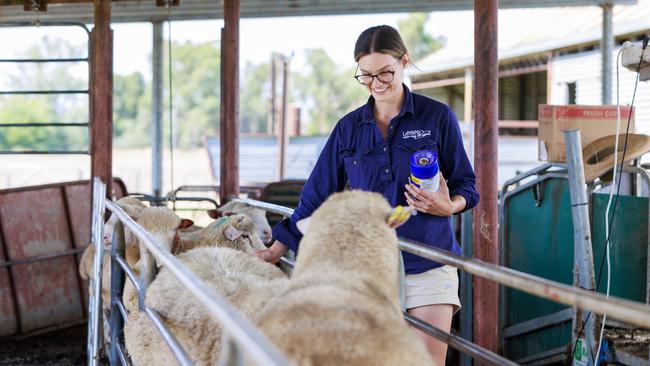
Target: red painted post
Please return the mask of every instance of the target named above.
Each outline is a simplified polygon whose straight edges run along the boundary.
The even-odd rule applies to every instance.
[[[238,80],[239,42],[239,27],[240,5],[239,0],[224,0],[224,28],[222,28],[221,49],[222,60],[221,71],[221,115],[220,134],[221,148],[220,157],[221,161],[220,168],[220,199],[222,203],[230,197],[239,195],[239,84]]]
[[[99,0],[94,2],[95,6],[95,25],[91,33],[90,62],[90,95],[91,139],[90,143],[91,161],[91,177],[98,176],[106,185],[106,194],[109,199],[112,195],[111,185],[112,181],[112,104],[113,82],[112,78],[113,68],[113,32],[110,28],[111,12],[111,0]]]
[[[477,187],[481,198],[479,203],[474,210],[473,227],[474,258],[498,265],[498,204],[497,200],[498,186],[497,174],[498,102],[498,72],[497,39],[498,0],[474,0],[475,26],[474,50],[475,76],[474,166],[477,177]],[[474,320],[474,342],[487,349],[497,353],[499,341],[498,334],[499,297],[497,284],[474,276]]]

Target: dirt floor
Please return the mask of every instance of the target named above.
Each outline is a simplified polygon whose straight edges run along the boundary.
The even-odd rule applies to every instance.
[[[25,366],[38,365],[59,366],[82,365],[86,364],[86,342],[87,328],[86,324],[84,324],[24,338],[16,338],[8,340],[0,340],[0,366]]]

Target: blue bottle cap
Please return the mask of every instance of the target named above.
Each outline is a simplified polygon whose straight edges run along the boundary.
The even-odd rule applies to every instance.
[[[411,171],[412,175],[420,179],[429,179],[433,177],[438,173],[439,169],[437,156],[436,152],[429,150],[419,150],[412,154],[410,163],[411,167]]]

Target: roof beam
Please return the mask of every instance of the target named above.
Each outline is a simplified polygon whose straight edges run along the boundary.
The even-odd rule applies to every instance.
[[[358,14],[448,11],[473,9],[473,0],[434,0],[428,1],[410,0],[276,0],[241,0],[240,13],[242,18]],[[112,22],[163,21],[167,19],[167,8],[156,6],[156,0],[139,1],[133,0],[112,1]],[[39,15],[41,20],[77,21],[87,23],[93,23],[93,8],[91,0],[48,0],[48,11]],[[221,1],[183,0],[180,5],[172,10],[172,19],[177,20],[223,19],[223,6]],[[520,8],[574,6],[599,6],[606,0],[500,0],[499,8]],[[23,10],[24,0],[0,0],[0,21],[32,21],[35,14]],[[637,0],[612,0],[614,4],[636,4]]]

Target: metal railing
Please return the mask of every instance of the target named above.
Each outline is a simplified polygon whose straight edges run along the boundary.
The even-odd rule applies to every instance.
[[[405,239],[399,239],[400,249],[408,252],[440,263],[454,266],[461,270],[537,296],[582,309],[590,310],[600,314],[606,314],[610,317],[639,326],[650,328],[650,306],[632,301],[612,297],[608,298],[603,295],[579,289],[536,276],[473,259],[463,257],[450,252]],[[237,200],[268,211],[290,217],[294,210],[281,206],[248,199],[235,199]]]
[[[409,240],[400,239],[398,243],[401,250],[405,251],[436,262],[456,267],[460,270],[539,297],[603,315],[631,324],[650,329],[650,306],[644,304],[591,292],[504,267],[457,255],[448,251],[428,246]],[[287,217],[293,215],[293,210],[282,206],[248,199],[238,198],[234,200]],[[491,362],[477,354],[470,355],[478,358],[483,362]],[[443,341],[445,337],[429,334]],[[533,181],[526,184],[532,186],[537,182]],[[543,166],[547,170],[551,165]],[[450,343],[452,347],[458,349],[454,344]],[[289,261],[283,260],[286,265]]]
[[[475,360],[487,365],[498,366],[513,366],[518,364],[462,338],[442,330],[416,317],[410,315],[404,311],[403,315],[408,324],[431,336],[443,341],[456,349],[467,354]],[[285,257],[281,257],[281,263],[285,266],[290,270],[294,270],[295,262]]]
[[[111,316],[111,347],[110,354],[111,364],[128,364],[126,355],[120,341],[123,332],[121,322],[128,321],[128,317],[121,300],[123,287],[120,276],[123,272],[136,288],[140,302],[140,308],[150,319],[168,344],[180,364],[185,366],[193,364],[190,358],[154,310],[144,306],[144,296],[148,283],[142,279],[150,279],[147,268],[141,268],[141,280],[137,281],[136,276],[123,259],[124,251],[124,227],[128,228],[140,241],[144,250],[141,254],[141,264],[147,263],[146,257],[152,255],[159,265],[163,266],[204,306],[207,313],[221,326],[226,351],[220,360],[226,362],[223,357],[229,357],[236,362],[241,362],[241,350],[245,351],[256,363],[264,365],[292,365],[289,361],[245,318],[224,298],[205,284],[173,255],[156,242],[152,236],[125,213],[118,205],[105,199],[105,193],[95,191],[93,206],[93,243],[100,249],[103,227],[104,202],[107,209],[119,218],[119,222],[116,226],[116,233],[112,247]],[[90,309],[88,347],[88,365],[98,365],[100,344],[99,333],[99,325],[101,310],[101,294],[103,250],[97,250],[94,260],[93,276],[94,280],[92,293],[89,302]],[[93,186],[105,189],[105,185],[95,178]]]
[[[453,266],[463,271],[543,298],[600,314],[641,327],[650,328],[650,306],[627,300],[606,296],[500,266],[457,255],[447,251],[431,247],[412,241],[401,239],[397,242],[402,250],[436,262]],[[190,272],[181,265],[175,257],[157,245],[149,234],[141,228],[116,205],[110,201],[106,203],[108,209],[115,213],[122,222],[140,238],[158,261],[165,266],[206,306],[213,318],[219,322],[232,333],[232,339],[242,348],[252,347],[249,351],[261,358],[257,360],[266,364],[284,364],[274,357],[282,357],[278,354],[265,354],[263,344],[268,345],[264,339],[260,344],[259,335],[248,321],[236,314],[233,308],[212,291],[208,289]],[[430,326],[418,319],[406,317],[407,321],[430,335],[448,343],[452,347],[468,354],[479,361],[494,365],[514,363],[477,345]],[[237,201],[278,214],[289,216],[294,212],[290,208],[250,199],[236,198]],[[119,261],[120,265],[130,278],[135,278],[124,261]],[[284,264],[293,266],[293,262],[283,259]]]
[[[0,96],[23,95],[74,95],[83,94],[87,95],[88,105],[90,102],[90,80],[86,89],[80,89],[32,90],[0,90]],[[0,59],[1,64],[13,63],[20,64],[25,64],[34,63],[38,64],[57,63],[76,63],[81,62],[90,63],[90,57],[88,53],[85,57],[39,58],[30,59],[28,58],[22,58]],[[90,122],[48,122],[38,123],[30,122],[22,123],[14,121],[6,123],[0,123],[0,129],[9,128],[23,128],[54,127],[82,127],[89,128]],[[7,150],[1,150],[0,155],[89,155],[89,148],[86,150]],[[88,38],[87,44],[90,50],[90,31],[85,24],[76,22],[50,21],[39,23],[39,26],[48,27],[57,27],[61,26],[70,27],[80,27]],[[32,22],[1,22],[0,27],[18,27],[33,26]]]

